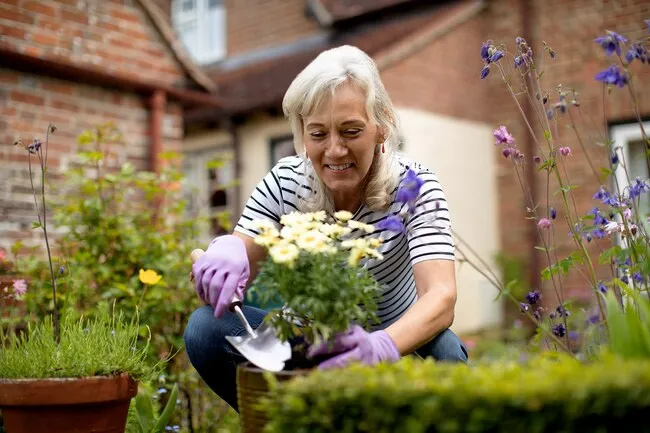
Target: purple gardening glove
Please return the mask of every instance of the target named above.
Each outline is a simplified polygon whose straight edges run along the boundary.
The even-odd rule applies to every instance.
[[[214,308],[214,316],[219,319],[229,308],[234,296],[241,301],[243,299],[247,281],[250,275],[250,268],[247,253],[244,242],[238,237],[231,235],[224,235],[213,240],[204,254],[193,264],[192,269],[197,293],[200,298]]]
[[[394,342],[388,334],[382,330],[369,333],[359,326],[355,325],[343,334],[339,334],[335,339],[334,344],[326,343],[310,347],[307,356],[311,358],[324,355],[333,354],[337,355],[319,364],[318,368],[323,369],[343,367],[352,362],[359,361],[364,364],[373,365],[383,361],[393,362],[400,359],[400,354]]]

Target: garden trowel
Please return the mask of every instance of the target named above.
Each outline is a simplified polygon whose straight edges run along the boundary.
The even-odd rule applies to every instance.
[[[236,314],[246,330],[246,334],[241,336],[226,336],[227,341],[231,343],[243,356],[256,366],[262,369],[276,372],[281,370],[285,367],[285,362],[291,358],[291,347],[289,342],[283,342],[279,340],[274,329],[265,320],[255,331],[250,325],[243,313],[241,309],[242,301],[235,296],[231,303],[230,310]],[[205,252],[200,249],[195,249],[191,254],[191,258],[193,263]]]

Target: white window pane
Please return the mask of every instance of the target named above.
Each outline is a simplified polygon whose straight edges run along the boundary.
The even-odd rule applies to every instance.
[[[196,5],[195,0],[182,0],[182,11],[185,12],[189,12],[193,11],[196,7]]]
[[[208,0],[208,8],[211,9],[212,9],[223,6],[223,0]]]
[[[197,26],[194,24],[185,24],[187,25],[180,26],[178,31],[179,31],[180,38],[187,50],[196,58],[197,58],[199,54],[198,49],[198,37]]]
[[[637,177],[643,180],[647,180],[649,176],[645,151],[645,146],[642,140],[632,141],[628,142],[629,161],[627,161],[629,167],[630,181],[634,184]],[[639,214],[648,229],[646,218],[650,213],[650,197],[647,192],[639,197]]]
[[[206,14],[206,20],[204,21],[205,29],[205,56],[214,59],[222,57],[225,53],[226,46],[225,17],[225,8],[221,7],[210,9]]]

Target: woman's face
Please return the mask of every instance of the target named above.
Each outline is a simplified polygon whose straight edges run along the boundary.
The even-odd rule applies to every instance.
[[[366,110],[366,97],[363,91],[351,83],[344,83],[335,91],[333,96],[324,100],[311,115],[303,118],[303,141],[308,155],[318,176],[331,191],[337,208],[356,207],[361,195],[361,187],[368,173],[374,158],[376,145],[382,141],[380,132],[374,122],[369,119]]]

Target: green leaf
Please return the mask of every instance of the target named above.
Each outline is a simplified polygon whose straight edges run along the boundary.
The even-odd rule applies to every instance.
[[[167,425],[176,408],[177,404],[178,392],[178,386],[179,385],[175,384],[171,392],[167,403],[155,425],[153,428],[152,433],[162,433]]]
[[[550,131],[548,130],[544,130],[544,136],[548,143],[551,140],[552,136]]]
[[[138,420],[140,427],[143,432],[149,433],[152,424],[155,419],[154,414],[153,407],[151,401],[151,396],[146,390],[142,390],[136,397],[135,405],[136,411],[136,416]]]
[[[37,222],[33,222],[32,225],[32,229],[42,228],[40,227],[42,227],[41,223]]]

